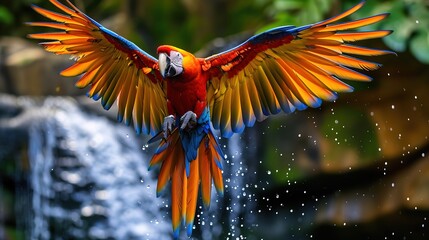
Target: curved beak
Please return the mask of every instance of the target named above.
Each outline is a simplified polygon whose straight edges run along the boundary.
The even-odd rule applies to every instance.
[[[159,66],[160,72],[163,78],[167,77],[166,76],[166,72],[170,67],[170,60],[168,56],[164,53],[160,53],[159,56]]]

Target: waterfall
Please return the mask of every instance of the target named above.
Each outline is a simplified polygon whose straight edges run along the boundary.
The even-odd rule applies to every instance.
[[[31,172],[30,181],[32,192],[32,211],[33,209],[32,226],[30,232],[32,240],[41,239],[51,239],[48,220],[45,216],[51,214],[49,200],[53,198],[55,193],[52,188],[53,181],[49,174],[54,165],[53,152],[55,142],[52,123],[51,119],[47,119],[45,121],[30,127],[29,132],[29,155]]]
[[[253,199],[254,195],[251,187],[256,184],[256,178],[251,175],[256,173],[255,164],[247,164],[247,161],[255,159],[257,139],[249,139],[253,131],[248,132],[250,133],[236,134],[228,139],[220,139],[221,144],[226,155],[223,161],[223,175],[225,188],[224,197],[219,197],[215,191],[212,191],[212,202],[209,210],[203,210],[198,222],[201,226],[202,235],[203,239],[241,239],[249,237],[249,232],[253,231],[255,221],[256,221],[254,212],[256,205]],[[242,146],[252,146],[245,148]]]
[[[40,100],[33,100],[29,98],[2,97],[2,101],[13,99],[12,103],[22,112],[6,121],[2,120],[0,130],[21,129],[27,130],[29,172],[28,183],[30,190],[16,190],[16,198],[20,203],[16,210],[21,227],[25,228],[26,239],[168,239],[171,235],[171,225],[166,200],[155,196],[156,181],[147,168],[150,157],[142,149],[143,140],[133,132],[132,128],[119,124],[113,123],[104,117],[97,116],[83,111],[73,98],[51,97]],[[28,194],[27,200],[18,200]]]

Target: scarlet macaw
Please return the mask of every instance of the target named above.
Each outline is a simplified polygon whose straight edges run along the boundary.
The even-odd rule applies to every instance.
[[[80,88],[90,86],[88,96],[96,100],[101,99],[101,103],[107,111],[117,99],[118,109],[118,120],[128,124],[132,121],[137,132],[155,136],[153,140],[162,139],[150,163],[150,167],[161,163],[156,192],[160,193],[171,180],[171,195],[173,235],[178,239],[181,222],[185,223],[189,237],[192,231],[198,195],[200,185],[203,205],[210,206],[212,180],[219,195],[223,194],[222,166],[221,161],[223,155],[210,124],[225,137],[242,132],[244,128],[253,126],[256,120],[261,121],[270,115],[282,112],[290,113],[296,110],[304,110],[309,106],[315,108],[320,106],[322,100],[334,101],[338,92],[351,92],[353,88],[340,80],[371,81],[370,77],[351,69],[375,70],[379,64],[352,57],[346,54],[371,56],[387,54],[393,52],[355,46],[347,43],[362,40],[387,36],[391,31],[384,30],[360,32],[344,32],[349,30],[376,23],[387,17],[387,13],[342,23],[337,22],[363,7],[364,1],[335,17],[317,23],[299,27],[283,26],[255,35],[240,45],[221,53],[205,58],[197,58],[192,54],[176,47],[165,45],[157,48],[158,60],[139,48],[131,42],[104,27],[86,15],[67,0],[69,7],[55,0],[49,1],[64,13],[60,14],[33,5],[34,10],[55,22],[33,22],[28,25],[58,29],[60,32],[29,34],[29,38],[51,40],[40,44],[49,52],[72,55],[76,61],[74,65],[62,71],[61,75],[69,77],[83,75],[75,84]]]

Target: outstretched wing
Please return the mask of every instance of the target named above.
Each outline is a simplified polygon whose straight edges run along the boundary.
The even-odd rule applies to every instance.
[[[118,102],[118,120],[129,124],[133,121],[137,133],[142,133],[154,135],[160,131],[163,119],[167,112],[165,91],[163,91],[162,78],[157,69],[157,60],[126,39],[107,29],[83,13],[67,0],[68,7],[55,0],[49,1],[65,13],[61,14],[33,6],[34,11],[56,22],[32,22],[27,25],[52,28],[62,30],[57,32],[30,34],[29,38],[50,40],[51,41],[39,43],[49,52],[72,55],[76,62],[75,64],[61,72],[61,75],[69,77],[83,75],[76,83],[76,87],[83,88],[90,86],[88,96],[96,100],[100,99],[103,106],[106,110],[110,108],[117,98]]]
[[[340,80],[371,81],[370,77],[355,71],[350,68],[369,70],[378,69],[379,64],[352,57],[346,54],[371,56],[392,53],[388,51],[365,48],[351,45],[346,43],[367,39],[384,37],[392,32],[390,31],[345,32],[345,31],[379,22],[389,15],[383,14],[344,23],[336,22],[353,13],[362,7],[365,2],[361,3],[340,15],[318,23],[301,27],[285,26],[273,29],[252,37],[242,44],[228,51],[206,58],[203,67],[212,77],[207,87],[207,96],[214,128],[219,129],[224,137],[228,137],[235,133],[241,133],[244,128],[253,126],[256,120],[261,121],[268,116],[282,111],[289,113],[296,109],[301,110],[311,107],[319,107],[322,100],[333,101],[336,97],[338,92],[349,92],[354,89]]]

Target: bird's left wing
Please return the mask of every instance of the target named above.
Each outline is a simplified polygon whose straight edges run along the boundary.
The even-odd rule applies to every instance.
[[[57,54],[64,54],[71,55],[76,60],[75,64],[61,72],[61,75],[69,77],[82,75],[80,79],[76,82],[76,86],[80,88],[91,87],[87,95],[96,100],[100,99],[104,109],[109,109],[117,98],[118,102],[118,120],[130,124],[132,120],[137,133],[142,133],[154,135],[161,131],[162,122],[167,113],[166,98],[162,83],[162,78],[157,68],[157,60],[139,48],[133,43],[104,27],[78,9],[67,0],[68,7],[56,0],[50,0],[51,3],[61,10],[64,14],[53,12],[33,5],[34,11],[56,22],[32,22],[27,25],[45,27],[61,30],[57,32],[29,34],[29,38],[49,40],[50,41],[39,43],[48,51]]]
[[[256,120],[261,121],[268,116],[283,111],[287,113],[307,108],[320,106],[322,100],[331,101],[335,99],[338,92],[348,92],[353,90],[351,86],[344,83],[340,79],[360,81],[369,81],[371,78],[350,68],[369,70],[379,68],[379,64],[352,57],[345,54],[373,56],[391,53],[390,51],[371,49],[351,45],[346,43],[367,39],[384,37],[392,32],[383,30],[377,31],[348,32],[348,30],[376,23],[388,16],[388,13],[343,23],[336,22],[356,11],[364,5],[364,1],[349,10],[337,16],[321,22],[301,27],[287,26],[272,29],[251,38],[242,44],[230,50],[204,59],[202,68],[209,73],[211,78],[207,87],[207,96],[214,128],[219,129],[224,137],[228,137],[235,133],[241,133],[245,127],[253,126]]]

